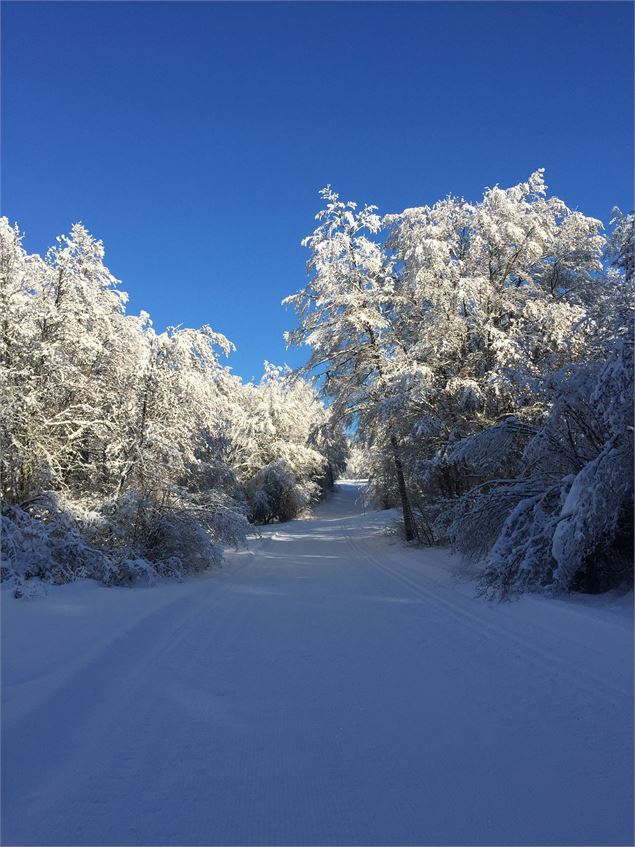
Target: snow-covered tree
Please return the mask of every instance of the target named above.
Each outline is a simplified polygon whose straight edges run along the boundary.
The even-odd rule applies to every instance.
[[[319,495],[322,481],[332,484],[339,460],[337,454],[338,442],[328,424],[330,416],[320,401],[314,388],[304,380],[295,378],[288,369],[265,363],[265,372],[260,384],[249,383],[243,387],[241,406],[242,413],[234,431],[233,463],[239,478],[245,487],[251,519],[258,523],[291,519]]]
[[[371,205],[358,211],[355,203],[342,201],[328,186],[320,192],[327,206],[316,216],[319,226],[302,243],[312,251],[308,266],[310,280],[306,287],[283,302],[295,308],[299,325],[286,336],[288,344],[309,345],[312,351],[305,371],[318,375],[324,395],[333,401],[333,414],[344,422],[360,421],[363,431],[374,432],[376,423],[383,422],[392,454],[403,513],[406,537],[409,541],[416,537],[416,528],[404,476],[398,438],[391,422],[398,409],[395,399],[395,374],[399,374],[400,340],[393,327],[393,317],[398,304],[393,264],[379,243],[372,239],[381,229],[381,220]]]
[[[0,384],[3,396],[0,417],[2,492],[2,573],[20,582],[36,576],[63,581],[79,574],[114,583],[202,569],[220,561],[223,544],[241,544],[245,537],[248,515],[257,519],[258,474],[278,475],[289,489],[267,513],[267,520],[288,518],[317,495],[329,452],[336,454],[336,441],[319,436],[329,416],[307,383],[288,379],[280,370],[269,368],[261,386],[245,386],[220,361],[234,346],[212,328],[154,330],[148,314],[126,315],[126,296],[105,265],[103,245],[78,223],[43,258],[26,255],[19,230],[0,220]]]
[[[327,206],[318,216],[319,226],[305,243],[311,248],[308,286],[285,302],[295,305],[300,324],[287,339],[313,348],[309,364],[338,413],[348,420],[356,418],[356,441],[366,449],[372,494],[385,506],[402,503],[416,529],[405,532],[426,542],[453,543],[465,553],[486,561],[486,584],[499,593],[547,584],[564,588],[593,581],[593,565],[621,545],[628,532],[628,505],[633,481],[627,473],[615,479],[632,446],[632,428],[618,434],[599,421],[596,407],[613,397],[628,416],[628,387],[603,369],[627,379],[632,341],[633,217],[614,210],[610,238],[603,237],[601,223],[567,207],[560,199],[548,196],[541,169],[516,187],[487,189],[478,204],[454,197],[380,218],[373,206],[357,212],[354,203],[342,203],[330,188],[322,191]],[[619,566],[598,566],[608,582],[618,580]]]

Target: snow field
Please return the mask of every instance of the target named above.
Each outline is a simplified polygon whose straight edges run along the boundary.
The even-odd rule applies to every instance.
[[[89,845],[212,844],[630,844],[633,839],[633,680],[632,597],[546,599],[528,596],[515,603],[490,603],[475,597],[473,583],[455,575],[459,564],[445,550],[410,550],[382,532],[394,513],[362,513],[359,483],[341,480],[334,495],[308,519],[268,527],[246,552],[231,553],[223,570],[150,589],[109,589],[87,582],[49,589],[46,598],[18,602],[3,594],[3,844]]]

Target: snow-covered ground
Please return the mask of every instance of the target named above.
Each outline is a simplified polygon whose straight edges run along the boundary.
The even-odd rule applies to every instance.
[[[383,534],[387,513],[362,513],[357,483],[344,481],[311,519],[270,527],[245,551],[228,555],[228,566],[206,576],[148,589],[107,589],[87,582],[49,589],[46,598],[18,602],[3,593],[2,646],[2,843],[74,845],[409,844],[633,844],[633,596],[553,600],[529,596],[516,603],[494,604],[475,597],[473,584],[452,575],[457,566],[444,550],[410,550]]]

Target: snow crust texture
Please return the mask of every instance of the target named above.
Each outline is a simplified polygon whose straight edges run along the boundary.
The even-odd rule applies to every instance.
[[[409,550],[383,532],[394,512],[363,513],[358,482],[342,481],[311,518],[266,528],[248,549],[229,555],[225,569],[146,589],[106,588],[88,580],[48,589],[47,597],[19,603],[3,592],[2,831],[6,845],[471,844],[475,845],[633,844],[633,681],[632,598],[600,597],[550,599],[529,595],[516,602],[492,604],[475,597],[472,584],[456,575],[456,559],[441,549]]]

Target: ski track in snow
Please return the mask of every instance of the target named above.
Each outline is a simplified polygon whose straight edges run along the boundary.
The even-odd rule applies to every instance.
[[[105,589],[88,582],[50,589],[47,598],[18,602],[3,594],[2,844],[95,845],[384,844],[394,845],[633,844],[633,598],[524,598],[515,603],[493,604],[475,596],[473,583],[455,576],[455,559],[444,550],[410,550],[382,533],[390,513],[361,513],[359,483],[343,481],[312,518],[266,528],[246,551],[228,554],[228,566],[215,573],[151,589]]]

